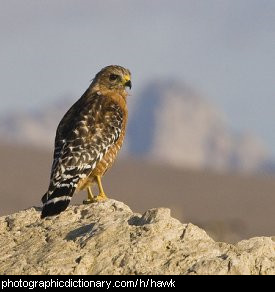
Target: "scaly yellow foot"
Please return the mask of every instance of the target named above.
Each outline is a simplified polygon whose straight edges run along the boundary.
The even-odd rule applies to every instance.
[[[97,202],[104,201],[108,198],[107,197],[103,189],[101,181],[101,177],[100,176],[96,176],[98,186],[99,190],[99,194],[95,199]]]
[[[97,202],[97,201],[93,195],[92,192],[91,187],[88,187],[87,190],[88,195],[88,199],[83,201],[83,204],[89,204]]]
[[[96,197],[93,199],[96,200],[98,202],[104,201],[108,199],[105,193],[101,193]]]

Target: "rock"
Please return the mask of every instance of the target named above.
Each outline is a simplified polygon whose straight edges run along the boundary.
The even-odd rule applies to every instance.
[[[275,238],[261,237],[244,240],[234,245],[214,241],[207,235],[205,231],[192,224],[183,224],[170,216],[170,210],[163,208],[152,209],[147,211],[142,215],[133,213],[129,207],[122,203],[114,200],[109,200],[105,202],[89,205],[71,206],[64,212],[57,216],[40,220],[40,209],[34,207],[8,216],[0,217],[0,274],[144,274],[275,274]]]

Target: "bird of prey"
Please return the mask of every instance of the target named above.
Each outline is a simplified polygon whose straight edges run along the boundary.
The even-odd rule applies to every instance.
[[[82,96],[68,111],[59,123],[56,133],[54,154],[49,186],[48,190],[42,198],[43,207],[42,211],[41,218],[56,215],[65,210],[69,204],[74,193],[80,190],[87,189],[88,199],[83,203],[91,203],[101,201],[107,198],[102,186],[101,179],[104,174],[112,165],[122,145],[125,134],[128,113],[127,106],[127,94],[126,87],[131,88],[131,74],[129,70],[117,65],[112,65],[104,68],[97,74],[88,88]],[[94,183],[98,185],[99,193],[97,196],[93,196],[91,188]]]

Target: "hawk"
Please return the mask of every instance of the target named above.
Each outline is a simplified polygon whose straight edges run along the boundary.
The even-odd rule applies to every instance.
[[[88,88],[82,96],[68,111],[59,123],[56,133],[54,154],[49,186],[48,190],[42,198],[43,207],[41,217],[42,218],[59,214],[67,208],[74,193],[80,190],[87,189],[88,199],[83,203],[91,203],[101,201],[107,198],[102,186],[101,179],[104,174],[112,165],[122,145],[125,134],[128,113],[126,100],[128,94],[125,87],[131,88],[131,74],[129,70],[117,65],[112,65],[104,68],[97,74]],[[91,186],[96,183],[98,185],[99,193],[96,197],[92,194]]]

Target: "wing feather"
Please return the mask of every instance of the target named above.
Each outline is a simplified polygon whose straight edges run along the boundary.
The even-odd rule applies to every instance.
[[[122,129],[123,113],[119,106],[108,98],[95,93],[87,98],[82,98],[75,103],[64,116],[59,125],[56,133],[54,157],[52,167],[50,184],[47,193],[43,196],[42,201],[44,205],[42,213],[42,217],[55,214],[54,207],[56,204],[58,213],[62,211],[67,207],[80,179],[87,177],[95,168],[109,148],[116,143],[119,138]]]

